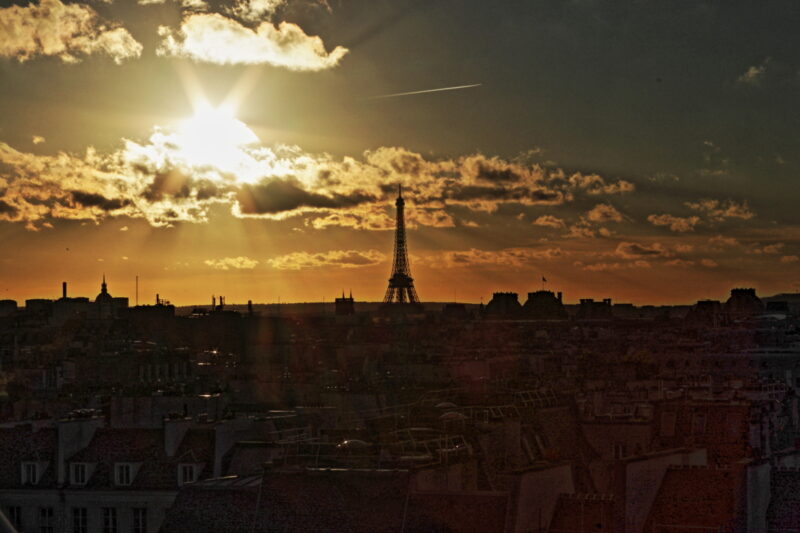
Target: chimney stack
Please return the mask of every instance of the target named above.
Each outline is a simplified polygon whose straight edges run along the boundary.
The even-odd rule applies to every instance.
[[[562,298],[562,292],[560,291],[558,292],[557,293],[557,297],[558,301],[563,303]]]
[[[62,298],[66,299],[67,297],[67,282],[65,281],[63,282],[62,283]]]

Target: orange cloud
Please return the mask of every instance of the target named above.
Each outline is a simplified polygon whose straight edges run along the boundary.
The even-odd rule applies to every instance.
[[[678,232],[686,232],[693,231],[696,225],[700,222],[699,216],[679,217],[667,214],[652,214],[647,217],[647,221],[656,226],[667,226],[671,231]]]
[[[258,265],[259,261],[243,256],[236,257],[227,257],[219,259],[211,259],[203,261],[205,264],[217,270],[226,270],[235,269],[239,270],[243,269],[248,270],[254,269]]]
[[[277,257],[266,261],[271,267],[280,270],[292,270],[311,269],[327,267],[356,268],[376,265],[387,260],[386,255],[376,250],[371,249],[366,251],[348,250],[334,250],[319,253],[295,252]]]

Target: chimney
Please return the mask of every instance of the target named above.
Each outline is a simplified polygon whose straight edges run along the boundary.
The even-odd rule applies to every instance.
[[[248,300],[248,314],[252,316],[253,314],[253,307],[252,300]]]
[[[160,296],[157,292],[156,297],[156,305],[159,305],[160,303]]]
[[[559,302],[563,303],[562,296],[562,292],[560,291],[558,292],[557,293],[557,298]]]
[[[62,298],[66,299],[67,297],[67,282],[65,281],[63,282],[62,283]]]
[[[187,431],[192,424],[192,420],[188,418],[179,418],[175,419],[164,419],[164,440],[165,452],[168,457],[173,457],[177,451]]]

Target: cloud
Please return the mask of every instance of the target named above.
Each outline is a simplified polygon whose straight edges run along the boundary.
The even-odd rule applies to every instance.
[[[538,217],[534,222],[533,220],[533,225],[555,228],[561,228],[565,227],[565,221],[562,219],[552,215],[543,215]]]
[[[691,209],[705,214],[711,221],[720,222],[730,218],[736,218],[744,220],[748,220],[755,217],[755,213],[750,209],[746,202],[738,203],[729,199],[724,201],[712,199],[705,199],[695,202],[686,202],[685,205]]]
[[[490,265],[502,267],[524,268],[536,263],[558,259],[567,254],[560,247],[538,248],[510,248],[498,250],[481,250],[473,248],[468,250],[448,251],[430,255],[422,259],[425,263],[442,267],[456,268],[480,265]]]
[[[687,267],[695,265],[695,262],[691,260],[688,260],[677,258],[665,262],[666,265],[671,266],[683,267]]]
[[[45,142],[45,138],[41,136],[37,135],[33,135],[32,138],[32,143],[35,145],[41,144]]]
[[[765,75],[770,58],[767,58],[759,65],[750,66],[744,73],[737,78],[737,83],[750,86],[756,86],[760,85]]]
[[[384,147],[365,152],[361,157],[334,157],[326,153],[308,153],[295,146],[276,145],[270,147],[255,143],[228,145],[222,142],[221,154],[198,151],[179,130],[156,128],[144,142],[124,139],[118,149],[103,154],[90,147],[84,155],[63,153],[52,156],[21,152],[0,141],[0,199],[9,206],[0,213],[0,219],[26,223],[31,229],[58,218],[98,221],[110,217],[145,218],[152,226],[167,226],[180,222],[207,222],[212,205],[229,205],[233,216],[279,220],[302,216],[304,226],[320,230],[334,226],[368,230],[386,230],[394,228],[393,200],[399,183],[403,185],[408,226],[455,227],[453,209],[494,213],[503,206],[547,206],[568,204],[579,197],[594,197],[602,190],[609,194],[622,194],[631,187],[594,174],[589,178],[534,164],[526,165],[480,154],[435,159],[398,147]],[[611,235],[606,228],[590,228],[592,234]],[[558,217],[545,217],[538,223],[558,224]],[[617,218],[610,209],[603,218]]]
[[[190,58],[197,61],[221,64],[265,64],[300,71],[318,71],[336,67],[348,51],[345,47],[338,46],[328,53],[320,36],[308,36],[298,25],[284,21],[275,26],[270,22],[262,22],[254,30],[234,20],[215,13],[194,13],[184,18],[179,29],[161,26],[158,31],[162,39],[157,51],[158,55]]]
[[[647,217],[648,222],[656,226],[667,226],[671,231],[678,232],[686,232],[693,231],[696,225],[700,222],[699,216],[679,217],[667,214],[652,214]]]
[[[286,179],[275,178],[266,180],[255,185],[245,184],[238,190],[237,199],[242,214],[272,214],[306,208],[332,208],[350,207],[374,201],[375,197],[367,193],[359,191],[354,191],[349,194],[341,194],[333,193],[329,195],[325,195],[304,190],[298,181],[290,178]]]
[[[629,242],[620,242],[615,250],[615,254],[623,258],[630,259],[653,257],[667,257],[671,255],[668,249],[660,243],[656,242],[649,245]]]
[[[700,262],[701,265],[708,268],[714,268],[718,266],[717,262],[711,259],[707,258],[703,258]]]
[[[619,180],[615,182],[607,182],[602,176],[595,174],[585,174],[575,173],[569,177],[570,183],[579,189],[581,189],[592,195],[629,193],[635,191],[635,186],[631,183],[625,180]]]
[[[26,223],[27,229],[36,229],[36,223],[44,224],[49,218],[98,221],[109,216],[136,215],[137,211],[132,200],[124,193],[129,186],[126,178],[99,168],[98,160],[93,152],[89,151],[83,159],[61,153],[55,156],[41,156],[17,151],[5,143],[0,142],[0,166],[3,170],[0,176],[6,183],[0,190],[0,200],[5,207],[0,209],[0,220]]]
[[[313,269],[327,267],[355,268],[371,266],[384,262],[387,258],[384,253],[371,249],[366,251],[348,250],[333,250],[326,252],[314,253],[304,252],[295,252],[274,258],[267,261],[271,267],[280,270],[292,270]]]
[[[201,11],[205,10],[209,7],[207,3],[203,0],[175,0],[179,2],[182,9],[190,11]],[[153,5],[162,4],[166,3],[166,0],[139,0],[136,2],[140,5]]]
[[[767,245],[761,246],[756,246],[746,251],[748,254],[761,255],[772,255],[779,254],[784,247],[785,247],[785,243],[775,243]]]
[[[213,259],[205,260],[204,263],[214,269],[221,270],[239,269],[250,270],[254,269],[258,265],[259,261],[243,256],[236,257],[226,257],[218,259]]]
[[[80,61],[80,57],[96,54],[104,54],[111,57],[118,65],[127,59],[139,57],[142,51],[142,45],[134,39],[128,31],[117,24],[104,21],[92,8],[84,4],[65,4],[58,0],[42,0],[37,4],[30,4],[24,7],[14,5],[0,10],[0,56],[13,58],[23,62],[38,56],[54,56],[66,63],[74,63]]]
[[[611,263],[607,262],[602,262],[589,264],[585,264],[579,261],[577,261],[574,265],[588,271],[598,272],[637,268],[651,268],[651,262],[644,260],[635,260],[637,261],[625,262],[615,262]]]
[[[713,248],[718,248],[738,246],[741,244],[736,238],[731,237],[727,237],[720,235],[716,235],[718,236],[713,237],[708,240],[708,244]]]
[[[286,0],[237,0],[233,6],[227,10],[228,13],[242,20],[250,22],[256,22],[264,20],[274,14],[277,9],[286,3]]]
[[[780,261],[785,264],[794,263],[800,261],[800,257],[796,255],[786,255],[782,256]]]
[[[587,220],[598,223],[615,222],[622,222],[624,216],[615,208],[609,204],[597,204],[596,206],[586,213]]]

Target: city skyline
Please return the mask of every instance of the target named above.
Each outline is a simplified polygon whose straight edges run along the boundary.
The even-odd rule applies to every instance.
[[[42,2],[0,7],[0,27],[9,29],[0,51],[0,235],[9,252],[0,261],[0,297],[20,300],[57,296],[59,281],[68,280],[76,292],[91,294],[103,272],[118,292],[132,295],[135,275],[141,278],[140,294],[158,293],[183,306],[207,301],[210,293],[229,295],[229,301],[318,301],[352,288],[360,301],[380,301],[392,266],[393,194],[400,183],[407,201],[408,246],[415,284],[425,301],[479,301],[497,291],[536,291],[543,276],[570,300],[608,297],[637,304],[689,304],[704,298],[723,299],[732,286],[754,287],[763,295],[799,291],[800,227],[794,210],[797,140],[790,111],[800,72],[793,4],[775,1],[768,10],[737,1],[723,6],[702,2],[661,10],[588,1],[553,6],[540,3],[387,2],[287,0],[80,3]]]

